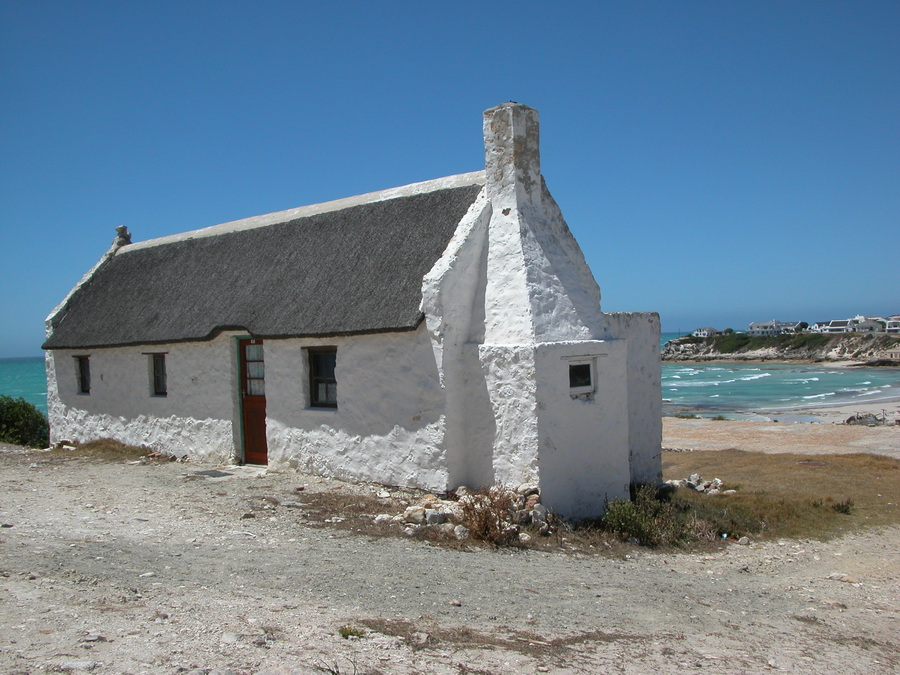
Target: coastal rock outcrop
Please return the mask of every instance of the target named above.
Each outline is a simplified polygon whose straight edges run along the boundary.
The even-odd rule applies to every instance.
[[[900,347],[900,335],[874,334],[823,334],[807,333],[772,336],[751,336],[740,332],[707,338],[687,336],[667,341],[661,352],[661,358],[665,361],[748,360],[860,361],[868,365],[900,365],[900,362],[886,358],[889,352]]]

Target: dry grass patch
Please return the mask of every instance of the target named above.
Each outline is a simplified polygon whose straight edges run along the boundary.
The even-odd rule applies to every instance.
[[[776,537],[799,537],[828,538],[864,527],[890,526],[900,523],[900,461],[874,454],[816,455],[786,453],[772,454],[734,450],[700,452],[663,452],[663,471],[665,479],[682,479],[696,472],[705,478],[719,477],[727,488],[737,489],[737,494],[709,496],[679,488],[673,501],[690,505],[700,513],[714,510],[726,517],[747,514],[761,523],[758,534]]]
[[[372,520],[375,515],[386,512],[397,513],[397,505],[390,499],[385,499],[338,490],[326,490],[321,492],[304,491],[292,497],[304,504],[303,511],[306,520],[305,524],[312,527],[328,527],[351,531],[373,537],[402,536],[402,530],[394,524],[377,524]]]
[[[536,658],[552,659],[566,656],[572,648],[587,643],[609,643],[621,641],[644,641],[647,636],[631,634],[591,631],[563,637],[549,639],[545,636],[529,632],[499,628],[496,633],[484,633],[468,627],[448,627],[440,626],[430,620],[419,623],[409,621],[378,618],[359,620],[360,624],[372,631],[386,635],[400,638],[414,650],[450,645],[458,649],[505,649]]]
[[[74,450],[63,449],[59,448],[53,450],[49,453],[52,458],[74,458],[91,459],[104,462],[117,461],[132,461],[137,460],[147,455],[148,451],[143,448],[127,445],[111,439],[99,439],[85,443],[76,445]]]

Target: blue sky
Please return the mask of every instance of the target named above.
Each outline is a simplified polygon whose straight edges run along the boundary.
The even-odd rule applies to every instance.
[[[0,357],[39,354],[45,316],[108,248],[117,225],[127,225],[136,241],[311,203],[483,168],[481,111],[508,99],[528,104],[541,112],[542,170],[601,287],[605,311],[659,311],[664,330],[690,330],[700,324],[741,329],[751,320],[818,320],[900,312],[900,277],[897,252],[900,218],[900,2],[310,2],[246,1],[62,2],[4,0],[0,7]]]

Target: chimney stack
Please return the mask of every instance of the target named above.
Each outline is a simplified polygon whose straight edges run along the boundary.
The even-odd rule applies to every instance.
[[[483,126],[487,188],[495,208],[511,207],[540,203],[542,191],[539,144],[539,116],[536,109],[513,102],[507,102],[486,110],[483,114]]]

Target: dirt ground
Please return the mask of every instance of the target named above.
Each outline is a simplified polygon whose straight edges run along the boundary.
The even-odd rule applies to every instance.
[[[374,538],[336,528],[303,508],[309,494],[340,490],[372,498],[382,488],[341,483],[290,472],[270,473],[248,467],[221,467],[228,477],[197,473],[217,468],[194,463],[126,464],[31,452],[7,446],[0,451],[0,671],[7,673],[74,672],[107,673],[335,673],[404,674],[728,672],[895,673],[900,669],[900,528],[861,532],[830,542],[788,540],[728,546],[707,554],[664,554],[638,550],[620,558],[560,552],[453,550],[403,538]],[[770,432],[759,423],[680,421],[666,427],[666,446],[685,447],[719,443],[720,430],[731,426],[729,447],[781,447],[786,437],[792,452],[833,447],[856,451],[865,432],[883,432],[871,451],[896,449],[900,433],[863,428],[849,440],[832,434],[830,442],[805,436],[815,427],[841,432],[830,425],[790,425],[805,431]],[[742,424],[758,425],[741,434]]]

